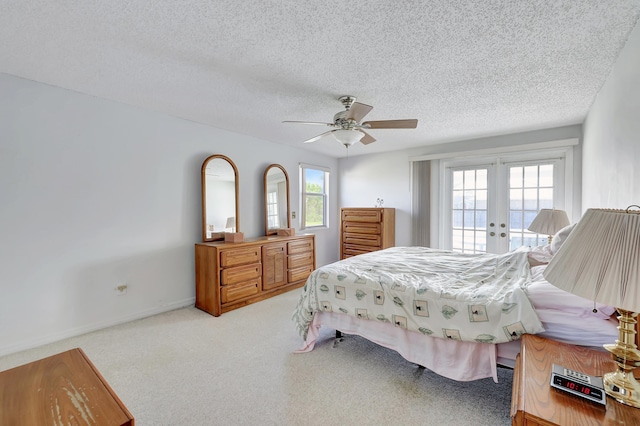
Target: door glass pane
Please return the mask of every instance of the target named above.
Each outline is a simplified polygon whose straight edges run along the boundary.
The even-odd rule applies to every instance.
[[[480,170],[476,170],[476,180],[477,178],[476,187],[478,189],[487,189],[488,187],[488,170],[484,169],[478,169]]]
[[[524,192],[524,209],[533,209],[533,210],[537,209],[538,205],[538,191],[535,189],[524,189],[523,194]]]
[[[475,212],[472,210],[468,210],[464,212],[464,228],[467,229],[473,229],[475,228],[474,223],[475,225]]]
[[[462,228],[463,226],[463,211],[461,210],[454,210],[453,213],[453,224],[454,228]]]
[[[464,194],[462,190],[454,190],[452,196],[453,204],[453,208],[456,209],[462,209],[463,207]]]
[[[480,210],[476,211],[476,226],[477,228],[486,229],[487,215],[487,214],[486,210]]]
[[[522,188],[524,180],[523,179],[523,167],[519,167],[515,166],[517,167],[511,167],[510,170],[510,182],[512,182],[511,186],[509,187],[514,188]]]
[[[475,191],[471,191],[465,190],[464,193],[464,209],[474,209],[475,207]]]
[[[466,170],[464,173],[464,182],[465,188],[476,188],[476,181],[475,183],[476,171],[474,170]]]
[[[476,193],[476,206],[475,206],[477,210],[486,211],[488,205],[487,202],[488,191],[486,190],[477,190]]]
[[[459,190],[463,189],[463,174],[461,173],[454,173],[453,176],[452,181],[453,189],[455,190]]]
[[[538,166],[528,166],[524,168],[524,188],[538,187]]]
[[[553,187],[553,165],[541,165],[540,168],[540,184],[539,182],[540,187]]]
[[[514,189],[510,189],[510,199],[509,203],[511,211],[512,210],[521,210],[523,206],[523,202],[522,198],[523,196],[522,189],[518,188]]]
[[[539,204],[538,209],[551,209],[554,207],[553,194],[553,188],[539,188]]]

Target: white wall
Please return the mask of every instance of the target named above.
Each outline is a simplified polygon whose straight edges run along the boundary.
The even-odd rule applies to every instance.
[[[299,213],[298,162],[315,164],[337,170],[338,163],[336,159],[222,130],[6,75],[0,74],[0,290],[0,355],[193,303],[195,295],[194,243],[201,241],[200,167],[210,154],[225,154],[237,164],[240,178],[240,225],[246,237],[264,235],[263,202],[263,173],[269,163],[278,163],[284,166],[291,178],[291,209]],[[318,266],[338,259],[338,229],[316,231]],[[129,286],[127,295],[117,296],[113,288],[123,282]],[[331,223],[338,224],[337,208],[331,212]],[[334,190],[330,203],[337,207],[337,194]],[[332,172],[332,186],[337,187],[337,174]]]
[[[590,110],[584,125],[583,170],[583,209],[592,208],[625,208],[632,204],[640,205],[640,172],[636,173],[640,168],[640,22],[634,29],[619,56],[606,82],[603,86]]]
[[[581,139],[582,129],[580,125],[570,126],[506,135],[434,145],[388,153],[365,155],[339,159],[339,202],[341,207],[374,207],[377,198],[384,198],[384,207],[396,207],[396,246],[411,246],[411,229],[410,158],[424,155],[450,153],[455,157],[455,153],[483,148],[496,148],[575,138]],[[577,191],[573,199],[574,210],[580,211],[580,145],[574,149],[574,187]]]

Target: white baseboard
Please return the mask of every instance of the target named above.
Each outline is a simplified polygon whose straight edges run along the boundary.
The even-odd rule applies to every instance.
[[[49,335],[34,339],[22,341],[14,344],[0,346],[0,356],[3,356],[30,349],[69,338],[77,336],[109,327],[140,319],[189,306],[194,306],[195,302],[195,297],[193,297],[165,305],[130,314],[125,316],[66,330],[62,332]]]

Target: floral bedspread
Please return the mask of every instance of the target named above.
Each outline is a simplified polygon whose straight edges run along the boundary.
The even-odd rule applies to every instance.
[[[517,250],[504,254],[464,254],[421,247],[394,247],[348,258],[316,269],[309,277],[304,287],[293,316],[299,334],[305,339],[315,312],[321,311],[340,312],[366,320],[389,322],[398,327],[440,338],[486,343],[500,343],[519,339],[522,334],[543,332],[544,328],[526,294],[526,286],[531,281],[526,249]]]

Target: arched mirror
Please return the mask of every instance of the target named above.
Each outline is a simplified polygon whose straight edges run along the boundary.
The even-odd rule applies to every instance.
[[[215,154],[209,157],[204,161],[201,171],[202,193],[202,209],[203,241],[209,241],[224,240],[226,232],[239,232],[239,212],[238,203],[239,189],[238,172],[234,162],[224,155]]]
[[[289,188],[289,180],[287,172],[281,165],[275,164],[271,164],[266,169],[264,175],[265,228],[266,227],[265,235],[272,235],[277,233],[278,229],[286,228],[290,228],[290,211]]]

